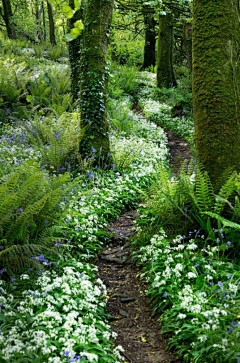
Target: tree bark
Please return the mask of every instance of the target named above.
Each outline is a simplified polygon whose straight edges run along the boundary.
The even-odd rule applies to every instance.
[[[80,82],[80,54],[83,35],[84,30],[83,30],[80,36],[73,40],[69,42],[68,43],[68,47],[71,75],[70,73],[71,81],[71,93],[73,97],[74,102],[75,101],[79,98]],[[82,0],[81,4],[81,8],[74,14],[73,18],[69,19],[68,24],[69,31],[74,27],[74,23],[78,20],[80,20],[84,21],[85,14],[86,10],[86,0]],[[74,9],[74,0],[69,0],[69,6]]]
[[[39,2],[40,1],[36,0],[36,16],[37,32],[37,37],[39,41],[42,41],[42,36],[43,36],[42,32],[41,21],[41,15],[42,9],[43,8],[39,7]]]
[[[81,69],[80,100],[81,124],[85,129],[84,139],[80,142],[80,151],[82,156],[90,155],[94,148],[97,152],[97,157],[106,160],[109,149],[109,127],[107,117],[107,96],[108,76],[109,68],[107,62],[107,52],[109,40],[109,36],[113,10],[114,0],[88,0],[85,21],[85,27],[83,37],[83,44],[81,58]]]
[[[44,3],[42,0],[42,6],[43,22],[43,38],[45,42],[46,40],[46,23],[45,10]]]
[[[10,39],[15,39],[16,37],[15,26],[11,20],[12,16],[13,16],[11,4],[10,0],[2,0],[3,6],[3,12],[2,17],[3,15],[3,19],[6,25],[7,34]]]
[[[169,88],[177,86],[176,80],[174,75],[173,66],[172,53],[173,55],[173,19],[172,15],[168,13],[168,14],[159,16],[159,28],[158,41],[157,64],[157,87],[162,88],[162,87]]]
[[[47,4],[48,13],[49,25],[49,34],[50,42],[52,45],[56,45],[55,30],[55,26],[53,17],[53,13],[51,4],[48,1]]]
[[[185,19],[183,22],[183,49],[186,55],[187,61],[187,67],[191,73],[192,71],[192,23],[187,23]]]
[[[143,11],[144,23],[145,34],[144,55],[144,60],[142,68],[143,70],[152,66],[154,67],[156,62],[156,53],[155,49],[156,37],[155,25],[156,25],[154,17],[154,11],[150,8],[145,7]]]
[[[195,126],[195,140],[197,152],[200,160],[204,165],[209,174],[212,181],[216,188],[221,184],[223,176],[229,171],[234,169],[240,172],[240,73],[239,60],[240,38],[240,12],[238,0],[194,0],[193,23],[193,99]]]

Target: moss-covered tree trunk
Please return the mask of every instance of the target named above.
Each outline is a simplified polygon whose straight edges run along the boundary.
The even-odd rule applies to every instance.
[[[1,10],[1,14],[6,25],[7,34],[10,39],[15,39],[16,37],[15,25],[14,24],[12,21],[12,18],[13,14],[10,0],[2,0],[3,8],[3,13]]]
[[[183,22],[183,49],[186,55],[187,61],[187,66],[190,72],[192,71],[192,23],[190,23],[185,20]]]
[[[83,32],[82,32],[80,36],[79,36],[75,39],[69,42],[68,43],[68,47],[71,75],[70,73],[71,83],[71,93],[73,97],[74,102],[75,101],[79,98],[80,82],[80,55]],[[74,29],[74,23],[79,20],[82,20],[84,23],[84,18],[86,10],[86,0],[82,0],[81,4],[81,8],[77,11],[76,11],[74,15],[68,22],[68,26],[69,32],[73,27]],[[74,0],[69,0],[69,5],[73,10],[74,8]]]
[[[47,4],[48,13],[49,25],[49,32],[50,42],[52,45],[56,45],[55,31],[55,27],[53,15],[52,7],[50,3],[48,1]]]
[[[88,0],[85,18],[85,27],[83,35],[83,41],[80,61],[81,65],[80,100],[81,124],[85,129],[84,139],[80,142],[80,151],[83,156],[90,155],[95,149],[97,158],[106,159],[109,151],[109,129],[107,117],[107,89],[109,68],[107,62],[107,52],[109,40],[109,36],[113,10],[114,0]]]
[[[151,8],[147,7],[144,7],[142,13],[143,11],[144,23],[145,36],[144,51],[144,59],[142,69],[144,69],[148,68],[152,66],[154,67],[156,62],[156,53],[155,49],[156,37],[155,25],[154,12]]]
[[[172,57],[173,53],[173,17],[169,12],[168,14],[159,16],[159,29],[158,40],[157,63],[157,87],[162,88],[162,87],[169,88],[174,87],[177,85],[173,69],[173,61]]]
[[[228,170],[235,169],[240,172],[240,66],[239,62],[240,36],[240,12],[238,0],[194,0],[193,21],[193,97],[195,128],[195,140],[197,152],[200,160],[205,166],[212,180],[216,187],[221,183],[222,177]]]

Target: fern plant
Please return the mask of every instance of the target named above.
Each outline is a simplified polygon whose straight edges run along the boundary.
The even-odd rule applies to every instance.
[[[0,265],[8,264],[12,268],[19,268],[31,257],[47,249],[51,249],[54,245],[54,236],[59,237],[60,227],[55,227],[61,224],[61,220],[62,212],[59,203],[67,190],[63,188],[69,180],[68,174],[63,175],[56,177],[50,177],[41,171],[38,163],[28,161],[21,166],[15,171],[6,176],[0,187],[0,240],[4,248],[0,253]]]
[[[202,229],[208,230],[207,224],[209,217],[214,220],[218,220],[227,216],[231,220],[237,221],[240,214],[240,208],[239,198],[240,190],[239,175],[235,172],[231,174],[217,194],[215,194],[211,181],[207,173],[200,167],[191,162],[190,165],[184,164],[180,170],[179,174],[175,177],[171,177],[163,166],[159,166],[159,171],[147,198],[147,205],[161,226],[175,233],[179,233],[179,230],[183,232],[187,229],[196,228],[196,221]]]
[[[67,170],[70,160],[74,162],[78,155],[79,144],[84,132],[84,130],[80,128],[79,115],[78,111],[71,113],[64,113],[58,119],[52,114],[47,117],[42,117],[36,116],[25,125],[29,133],[29,135],[33,144],[42,154],[41,164],[52,172],[58,173]]]

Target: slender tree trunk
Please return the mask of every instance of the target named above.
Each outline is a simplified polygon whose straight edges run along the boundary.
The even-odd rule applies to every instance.
[[[169,88],[177,86],[176,80],[174,75],[173,66],[172,53],[173,55],[173,18],[171,14],[165,15],[159,15],[159,30],[158,41],[157,64],[157,87],[161,88],[162,87]]]
[[[55,27],[54,23],[52,7],[50,3],[48,1],[47,4],[48,13],[49,25],[49,32],[50,42],[52,45],[56,45],[55,31]]]
[[[214,185],[218,188],[222,180],[223,175],[228,171],[234,169],[240,172],[240,72],[239,61],[240,55],[239,51],[240,47],[240,17],[239,0],[194,0],[193,21],[193,97],[195,128],[195,137],[196,147],[200,161],[204,164]]]
[[[42,0],[42,7],[43,23],[43,38],[45,42],[46,40],[46,23],[45,10],[44,3]]]
[[[155,25],[154,12],[151,8],[145,7],[143,10],[144,23],[145,33],[144,55],[144,60],[142,68],[144,69],[148,68],[152,66],[154,67],[156,62],[156,54],[155,50],[156,36]]]
[[[39,41],[42,41],[42,35],[41,18],[41,14],[42,10],[40,6],[39,8],[39,2],[40,1],[36,0],[36,16],[37,32],[37,37]]]
[[[185,19],[183,22],[183,49],[186,55],[187,61],[187,66],[190,72],[192,71],[192,23],[187,23]]]
[[[71,93],[73,97],[74,102],[75,101],[79,98],[80,82],[80,53],[82,40],[83,36],[83,31],[80,36],[73,40],[69,42],[68,43],[69,58],[70,64],[71,76]],[[84,0],[81,3],[81,7],[68,22],[68,26],[69,30],[73,28],[74,27],[74,23],[78,20],[84,20],[84,18],[86,10],[86,1]],[[74,0],[69,0],[69,6],[74,9]]]
[[[13,23],[12,24],[12,19],[11,19],[13,15],[12,11],[11,4],[10,0],[2,0],[3,6],[3,14],[2,14],[4,22],[5,22],[6,26],[7,33],[9,38],[11,39],[15,39],[16,37],[15,27]]]
[[[90,155],[92,146],[96,150],[99,158],[106,160],[109,149],[109,127],[107,117],[107,96],[108,76],[109,68],[107,64],[107,52],[109,40],[109,36],[113,10],[114,0],[88,0],[85,21],[85,27],[83,37],[83,44],[81,58],[81,69],[80,100],[81,123],[85,130],[84,138],[80,145],[80,151],[83,156]]]

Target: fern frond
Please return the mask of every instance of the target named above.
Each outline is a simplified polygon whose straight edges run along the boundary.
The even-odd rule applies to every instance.
[[[206,211],[212,211],[214,206],[215,198],[214,193],[213,186],[209,177],[208,173],[206,171],[202,171],[197,165],[196,170],[196,187],[195,193],[196,197],[195,201],[197,204],[200,214],[201,214]]]
[[[35,244],[31,244],[29,245],[13,245],[6,248],[0,252],[0,266],[6,268],[11,271],[18,271],[22,269],[33,265],[37,261],[32,259],[35,257],[42,253],[46,253],[46,251],[57,254],[56,249],[45,248],[47,247]]]
[[[230,176],[226,182],[221,188],[218,194],[217,196],[216,194],[216,200],[214,208],[214,212],[218,214],[221,214],[222,211],[229,198],[233,193],[236,189],[236,183],[238,178],[238,174],[235,172],[233,172]]]

